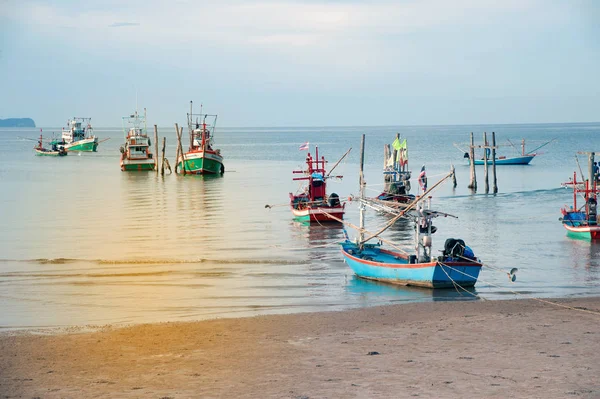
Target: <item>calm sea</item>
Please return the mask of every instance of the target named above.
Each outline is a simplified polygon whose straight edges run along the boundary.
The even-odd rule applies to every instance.
[[[304,167],[305,153],[297,147],[307,141],[333,164],[351,146],[353,150],[335,171],[345,178],[330,181],[328,189],[344,198],[358,194],[358,169],[361,133],[366,133],[365,171],[369,194],[376,195],[382,188],[383,145],[392,141],[397,132],[408,139],[410,164],[414,177],[425,163],[430,186],[455,164],[459,186],[454,190],[450,181],[434,193],[433,207],[459,217],[437,219],[434,249],[441,249],[446,238],[462,238],[489,267],[482,271],[474,293],[488,299],[600,295],[600,244],[568,238],[559,221],[561,207],[571,202],[573,193],[559,186],[577,170],[576,151],[599,150],[600,123],[586,124],[384,127],[222,128],[214,137],[225,158],[226,170],[224,177],[208,178],[119,171],[119,150],[124,138],[120,128],[95,129],[98,136],[111,139],[100,144],[98,153],[71,153],[65,158],[34,157],[32,140],[39,135],[39,129],[0,129],[0,328],[29,328],[187,320],[312,311],[324,311],[404,302],[472,299],[471,295],[451,290],[427,290],[384,285],[357,279],[343,261],[337,243],[344,238],[340,227],[309,226],[294,222],[287,206],[288,194],[302,188],[292,180],[292,170]],[[477,167],[479,190],[475,195],[468,190],[469,167],[453,143],[466,143],[471,131],[479,142],[484,131],[496,131],[498,143],[527,141],[529,149],[556,138],[529,166],[498,166],[499,195],[483,194],[483,167]],[[412,226],[404,221],[385,234],[406,248],[412,248]],[[167,157],[174,166],[175,128],[159,128],[159,136],[167,136]],[[389,220],[387,216],[368,212],[366,226],[373,231]],[[358,223],[357,203],[348,202],[346,220]],[[519,270],[517,282],[510,283],[505,272],[516,266]],[[47,137],[60,128],[43,128]],[[502,148],[506,156],[515,152],[511,147]],[[587,160],[580,156],[585,172]]]

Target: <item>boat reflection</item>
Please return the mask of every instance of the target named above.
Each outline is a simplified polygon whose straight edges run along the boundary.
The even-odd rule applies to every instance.
[[[381,303],[433,301],[450,301],[479,300],[477,290],[473,287],[461,289],[426,289],[415,287],[403,286],[376,281],[363,279],[354,274],[348,281],[346,289],[352,295],[359,296],[365,301],[375,304]]]

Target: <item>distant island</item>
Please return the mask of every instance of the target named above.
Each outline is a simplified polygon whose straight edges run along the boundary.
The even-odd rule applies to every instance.
[[[8,119],[0,119],[0,127],[36,127],[36,125],[33,119],[29,118],[10,118]]]

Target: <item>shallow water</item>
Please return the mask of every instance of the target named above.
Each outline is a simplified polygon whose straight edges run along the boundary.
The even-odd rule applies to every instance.
[[[226,175],[212,178],[125,172],[119,170],[119,147],[123,141],[121,129],[95,129],[101,139],[111,137],[94,153],[70,154],[64,158],[34,157],[32,146],[40,129],[0,129],[0,288],[0,327],[13,328],[184,320],[326,310],[404,302],[473,299],[473,295],[450,290],[427,290],[384,285],[355,278],[343,261],[337,243],[344,238],[340,227],[307,226],[293,221],[286,204],[289,193],[299,189],[290,171],[302,167],[306,153],[297,150],[304,141],[319,145],[319,150],[332,164],[351,146],[352,154],[335,169],[345,179],[330,181],[328,189],[343,198],[358,194],[358,168],[361,133],[366,133],[365,172],[369,196],[382,190],[383,143],[390,143],[397,132],[408,139],[411,168],[415,177],[426,163],[430,186],[456,164],[458,187],[454,189],[449,181],[434,193],[433,207],[460,217],[437,219],[434,248],[441,249],[446,238],[462,238],[489,267],[483,270],[474,292],[488,299],[518,298],[523,296],[556,297],[596,295],[600,293],[600,244],[568,238],[558,220],[560,207],[571,202],[573,194],[559,185],[576,171],[575,152],[594,150],[600,124],[555,125],[302,128],[234,128],[218,130],[215,139],[225,158]],[[477,167],[479,190],[475,195],[468,190],[469,168],[453,142],[466,142],[472,130],[479,142],[483,131],[496,131],[498,143],[529,141],[528,149],[556,137],[529,166],[498,166],[499,195],[483,195],[483,167]],[[412,246],[412,225],[403,221],[385,234],[408,249]],[[175,128],[160,128],[158,134],[167,136],[167,158],[174,164]],[[385,223],[389,217],[368,212],[366,225],[372,232]],[[358,205],[348,201],[346,219],[358,224]],[[510,284],[506,272],[518,266],[518,281]],[[45,136],[61,129],[44,128]],[[585,174],[587,160],[579,156]],[[515,152],[507,147],[501,151],[507,155]]]

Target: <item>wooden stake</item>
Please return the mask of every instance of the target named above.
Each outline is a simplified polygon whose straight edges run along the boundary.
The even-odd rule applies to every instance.
[[[492,162],[493,182],[493,193],[497,195],[498,189],[497,185],[496,164],[496,145],[495,132],[492,132]]]
[[[477,185],[475,167],[475,158],[474,139],[473,132],[471,132],[470,137],[470,149],[469,153],[470,163],[470,183],[468,187],[468,188],[473,190],[476,191],[477,189]]]
[[[178,144],[179,156],[180,154],[182,160],[182,164],[183,174],[186,175],[186,170],[184,153],[182,149],[182,145],[181,141],[182,141],[183,128],[180,129],[177,123],[175,123],[176,131],[178,140]],[[178,158],[176,161],[176,165],[179,163],[178,162]],[[176,167],[176,171],[177,170],[177,166]]]
[[[483,133],[484,147],[484,172],[485,192],[486,194],[489,193],[489,183],[488,170],[487,141],[487,133],[485,132]]]
[[[163,137],[162,149],[162,153],[161,172],[161,176],[164,176],[165,164],[165,153],[166,141],[166,137]]]
[[[457,183],[455,171],[455,168],[453,164],[451,164],[452,182],[453,180],[453,188],[455,188],[457,187]]]
[[[155,168],[156,173],[158,173],[159,164],[158,161],[158,133],[157,126],[155,123],[154,128],[154,138],[155,150],[154,154]]]

